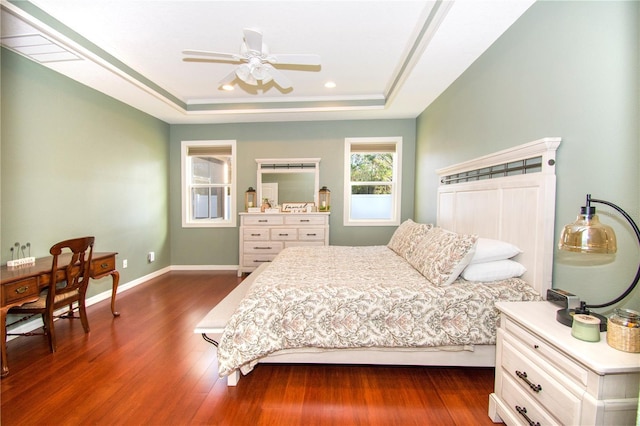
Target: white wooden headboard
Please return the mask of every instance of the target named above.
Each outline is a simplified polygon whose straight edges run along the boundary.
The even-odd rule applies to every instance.
[[[555,154],[561,138],[545,138],[462,163],[437,170],[440,180],[438,195],[437,224],[443,228],[462,233],[473,233],[482,237],[498,239],[517,245],[523,252],[515,258],[528,269],[522,278],[529,283],[545,298],[547,289],[551,288],[554,244],[555,194],[556,185],[555,166]]]

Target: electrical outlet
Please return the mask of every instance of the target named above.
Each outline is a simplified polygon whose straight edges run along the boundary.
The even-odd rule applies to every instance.
[[[148,253],[148,262],[151,263],[155,261],[155,253],[152,251]]]
[[[123,259],[122,261],[122,265],[123,269],[126,268],[127,268],[128,264],[128,263],[127,259]]]

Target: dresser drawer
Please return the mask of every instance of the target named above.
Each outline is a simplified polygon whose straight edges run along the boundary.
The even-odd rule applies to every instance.
[[[513,380],[510,376],[502,375],[502,386],[503,394],[501,397],[511,414],[520,421],[522,425],[534,424],[545,425],[561,425],[556,420],[516,383]],[[527,417],[531,422],[527,422]],[[573,425],[578,423],[568,423]]]
[[[578,424],[581,410],[581,399],[573,393],[576,392],[581,396],[585,389],[579,389],[576,384],[568,381],[564,384],[550,375],[554,371],[554,367],[539,359],[535,359],[536,355],[516,339],[508,335],[503,335],[502,350],[502,374],[511,378],[529,397],[555,415],[562,424]],[[556,375],[560,378],[560,373],[556,371]]]
[[[565,356],[561,355],[551,346],[546,342],[535,335],[530,333],[518,325],[518,324],[507,317],[503,317],[505,324],[505,330],[510,334],[514,336],[523,343],[525,347],[532,349],[537,354],[547,360],[550,364],[563,371],[581,385],[587,386],[588,373],[586,369],[580,365],[573,362]]]
[[[310,240],[320,240],[324,241],[325,237],[325,230],[322,228],[299,228],[298,239],[303,241]]]
[[[276,254],[280,252],[284,247],[283,242],[271,241],[247,241],[244,245],[244,253],[255,253]]]
[[[244,241],[263,240],[269,240],[269,228],[255,228],[243,229],[242,237]]]
[[[296,240],[298,236],[298,231],[294,228],[272,228],[270,231],[270,236],[272,240]]]
[[[242,221],[243,225],[249,225],[253,226],[258,225],[262,226],[277,225],[283,225],[284,221],[282,216],[274,216],[260,215],[256,214],[255,216],[243,216]]]
[[[311,216],[301,215],[293,215],[291,216],[285,216],[284,221],[285,225],[326,225],[326,216],[317,216],[309,215]]]
[[[3,306],[23,300],[33,299],[37,298],[39,292],[37,276],[24,279],[10,283],[2,286],[2,296]]]
[[[243,256],[243,264],[242,266],[246,267],[255,268],[259,266],[263,263],[267,263],[272,261],[276,256],[276,254],[248,254]]]

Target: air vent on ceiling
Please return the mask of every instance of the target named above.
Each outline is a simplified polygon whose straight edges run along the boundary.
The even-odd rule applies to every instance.
[[[69,61],[82,60],[82,58],[41,34],[34,33],[20,35],[1,37],[0,44],[5,47],[20,54],[40,63],[45,63]]]

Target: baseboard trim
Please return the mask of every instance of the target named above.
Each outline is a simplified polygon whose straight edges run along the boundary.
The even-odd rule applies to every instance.
[[[120,294],[152,279],[171,271],[238,271],[238,265],[171,265],[118,286],[117,294]],[[32,332],[43,326],[43,320],[39,317],[23,322],[8,330],[8,332],[19,334]],[[90,306],[111,298],[112,291],[109,289],[86,299],[86,307]],[[20,336],[7,336],[8,341]],[[116,300],[116,308],[117,306],[117,298]]]

